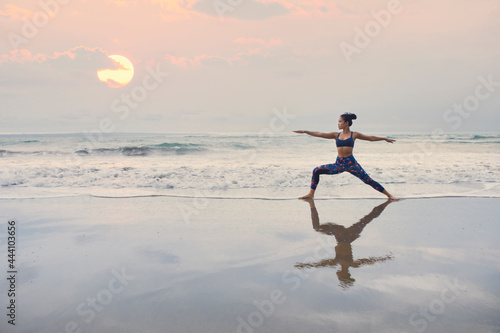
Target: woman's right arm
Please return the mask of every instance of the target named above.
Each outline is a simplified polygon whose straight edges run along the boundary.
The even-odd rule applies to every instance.
[[[338,133],[334,132],[327,133],[317,132],[311,131],[300,130],[296,131],[292,131],[299,134],[307,134],[311,136],[323,138],[328,139],[336,139]]]

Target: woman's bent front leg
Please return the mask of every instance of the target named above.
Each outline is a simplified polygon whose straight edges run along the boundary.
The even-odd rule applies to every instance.
[[[333,163],[335,164],[327,164],[317,167],[313,170],[311,184],[311,189],[315,190],[317,187],[320,179],[320,175],[323,174],[337,174],[343,172],[343,171],[337,163]]]

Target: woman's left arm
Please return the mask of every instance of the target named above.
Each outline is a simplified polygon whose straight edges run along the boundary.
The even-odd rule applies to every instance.
[[[393,143],[397,140],[380,137],[374,136],[368,136],[358,132],[354,132],[353,137],[353,138],[362,140],[371,141],[385,141],[391,143]]]

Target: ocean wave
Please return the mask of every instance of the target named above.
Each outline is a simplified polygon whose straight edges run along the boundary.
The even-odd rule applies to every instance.
[[[116,148],[107,148],[85,149],[74,152],[81,155],[90,155],[94,154],[101,155],[110,155],[117,154],[127,156],[147,156],[153,154],[175,154],[182,155],[186,154],[203,152],[207,150],[204,146],[196,144],[163,143],[162,144],[147,146],[127,146]]]
[[[27,150],[21,151],[0,149],[0,157],[16,155],[36,156],[43,155],[65,155],[76,154],[82,156],[89,156],[93,155],[100,156],[114,155],[133,156],[166,155],[182,155],[193,154],[208,153],[223,149],[236,150],[241,150],[256,149],[255,145],[234,142],[236,143],[226,143],[210,147],[210,145],[189,143],[163,143],[154,145],[134,146],[125,146],[113,148],[104,147],[92,148],[84,148],[72,151],[52,150]]]
[[[259,190],[271,193],[282,190],[287,190],[300,192],[310,184],[310,170],[302,166],[288,166],[284,168],[282,164],[241,164],[235,163],[231,165],[209,163],[177,166],[164,164],[159,167],[158,163],[164,159],[140,160],[123,165],[124,158],[118,161],[105,161],[101,158],[93,158],[90,165],[53,163],[50,158],[44,165],[33,165],[17,168],[4,166],[0,168],[0,186],[5,188],[24,187],[48,189],[71,188],[78,192],[123,189],[133,192],[149,189],[161,192],[203,191],[210,192],[232,190],[252,191]],[[499,179],[493,167],[479,166],[475,169],[458,166],[454,173],[445,168],[433,171],[429,169],[401,170],[396,166],[388,166],[382,171],[370,171],[371,176],[391,191],[395,188],[402,188],[401,192],[440,194],[446,189],[454,189],[445,193],[500,193]],[[373,191],[370,187],[346,172],[338,175],[321,177],[321,189],[327,193],[348,193],[345,191]]]
[[[467,136],[454,138],[453,140],[449,140],[453,143],[461,143],[482,144],[499,144],[500,142],[500,136],[490,135],[472,135],[468,137]]]
[[[115,148],[92,148],[94,149],[85,148],[72,151],[30,150],[21,151],[0,149],[0,157],[15,156],[15,155],[28,156],[55,155],[62,155],[60,156],[75,154],[81,156],[102,156],[115,155],[132,156],[136,157],[154,155],[184,155],[191,154],[210,153],[211,149],[201,145],[191,144],[171,144],[163,145],[140,146],[126,146]],[[233,148],[237,150],[243,150],[252,148],[253,147],[235,145]]]
[[[145,146],[143,147],[122,147],[118,149],[118,153],[119,151],[122,155],[129,156],[144,156],[150,154],[152,150],[150,147]]]
[[[25,144],[40,143],[41,141],[37,139],[21,139],[17,138],[17,139],[4,140],[0,140],[0,145],[4,146],[7,145],[20,145]]]
[[[500,135],[472,135],[472,138],[471,136],[470,140],[474,140],[489,139],[500,139]]]
[[[197,148],[195,147],[201,148],[205,146],[206,145],[201,144],[189,143],[179,143],[175,142],[171,143],[166,142],[159,144],[155,145],[156,147],[167,148],[175,149],[186,148]]]
[[[9,156],[22,155],[28,156],[33,155],[31,156],[51,155],[63,155],[68,153],[61,151],[48,151],[44,150],[24,151],[3,150],[0,150],[0,157],[5,157]]]
[[[483,143],[500,143],[500,135],[489,135],[467,134],[446,134],[444,135],[435,139],[435,141],[443,143],[470,143],[474,144]]]
[[[409,143],[412,142],[416,143],[423,142],[431,142],[437,144],[447,144],[445,145],[454,144],[500,144],[500,134],[493,134],[489,135],[483,134],[476,134],[466,133],[462,134],[452,133],[445,133],[443,134],[434,136],[430,134],[426,135],[418,134],[409,134],[388,136],[395,139],[400,142],[405,142]]]

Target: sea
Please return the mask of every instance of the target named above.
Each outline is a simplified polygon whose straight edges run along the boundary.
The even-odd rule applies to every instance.
[[[85,134],[42,134],[0,135],[0,199],[77,196],[118,197],[163,196],[205,198],[279,199],[294,199],[308,192],[312,171],[317,166],[334,162],[336,157],[335,141],[292,133],[178,133],[156,134],[118,133],[93,135]],[[404,199],[438,197],[500,197],[500,133],[463,133],[432,136],[428,133],[390,135],[396,143],[356,141],[354,156],[367,173],[386,188],[391,194]],[[386,197],[346,172],[338,175],[322,175],[316,194],[318,199],[357,199]]]

